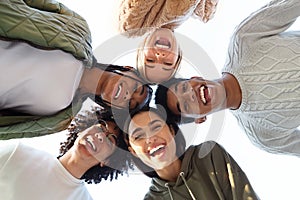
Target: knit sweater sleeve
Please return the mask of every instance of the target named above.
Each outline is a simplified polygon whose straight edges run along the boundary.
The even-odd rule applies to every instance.
[[[278,34],[288,29],[297,18],[300,14],[300,0],[273,0],[266,5],[260,9],[253,13],[242,22],[236,29],[239,34],[246,34],[247,36],[260,37]]]
[[[294,22],[300,14],[300,0],[273,0],[263,7],[252,14],[244,20],[236,27],[231,39],[228,50],[228,55],[227,60],[224,71],[230,71],[231,68],[238,67],[243,58],[247,58],[249,53],[252,49],[256,48],[256,43],[265,37],[278,34],[283,32],[289,28]]]
[[[90,67],[92,66],[93,58],[91,35],[89,27],[85,19],[75,12],[57,1],[53,0],[0,0],[0,36],[5,39],[9,39],[25,41],[37,47],[56,49],[60,49],[72,54],[76,58],[84,62],[85,66]]]

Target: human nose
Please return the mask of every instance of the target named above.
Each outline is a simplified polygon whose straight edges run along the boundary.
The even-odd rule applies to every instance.
[[[187,100],[191,100],[190,101],[194,102],[196,98],[194,89],[192,87],[183,93],[183,97]]]
[[[148,135],[146,139],[146,144],[151,144],[155,142],[156,140],[156,136],[154,135]]]
[[[131,95],[128,89],[126,89],[123,99],[125,100],[129,100],[131,97]]]
[[[103,142],[106,137],[105,133],[99,132],[101,133],[95,133],[94,135],[96,139],[97,139],[101,142]]]
[[[159,61],[160,61],[166,57],[167,55],[168,54],[164,51],[160,50],[156,50],[155,55],[156,59]]]

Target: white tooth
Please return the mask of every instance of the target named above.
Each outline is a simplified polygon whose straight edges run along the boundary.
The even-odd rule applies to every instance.
[[[206,87],[202,86],[200,88],[200,96],[203,103],[205,104],[206,102],[205,96],[204,92],[205,88]]]
[[[164,147],[164,145],[160,145],[154,148],[149,151],[150,155],[152,155],[155,151],[159,150],[159,149]]]
[[[91,145],[93,150],[96,151],[96,147],[90,138],[86,138],[86,141]]]
[[[114,99],[118,98],[121,92],[122,88],[121,84],[118,85],[118,90],[114,98],[116,98]]]
[[[169,46],[168,45],[156,44],[155,46],[159,48],[169,49]]]

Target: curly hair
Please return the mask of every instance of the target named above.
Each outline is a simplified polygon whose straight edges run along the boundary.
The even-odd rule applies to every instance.
[[[154,113],[161,117],[166,123],[170,130],[174,129],[173,130],[175,134],[176,152],[176,156],[180,159],[182,159],[186,148],[186,141],[182,132],[177,123],[171,118],[165,118],[162,116],[166,116],[164,112],[162,110],[150,107],[133,113],[129,118],[127,118],[124,128],[128,133],[128,130],[129,124],[132,118],[136,115],[140,113],[149,111]],[[157,178],[159,177],[155,170],[144,163],[138,158],[134,156],[132,156],[132,160],[136,167],[141,171],[147,176],[151,178]],[[124,132],[123,131],[124,136],[124,140],[125,140],[128,146],[130,146],[129,142],[129,138],[128,134]]]
[[[156,105],[161,105],[165,110],[167,114],[167,118],[176,122],[177,123],[181,124],[194,122],[195,119],[194,118],[186,117],[181,116],[174,113],[170,110],[167,104],[168,100],[168,96],[167,93],[170,87],[173,85],[182,81],[185,81],[189,79],[177,78],[173,78],[161,84],[158,84],[155,94],[154,100]]]
[[[114,152],[109,158],[110,163],[109,166],[104,166],[102,167],[98,164],[92,167],[84,173],[84,175],[80,178],[89,184],[93,183],[97,184],[101,182],[102,179],[106,180],[109,178],[111,182],[113,179],[117,179],[119,175],[128,174],[128,170],[133,168],[133,163],[129,154],[127,146],[123,138],[123,132],[119,128],[119,134],[117,138],[117,142],[118,146]],[[70,124],[68,128],[68,136],[66,141],[61,143],[59,154],[58,158],[62,156],[73,146],[79,132],[81,132],[87,128],[95,124],[100,120],[115,122],[112,116],[106,109],[99,108],[94,107],[91,111],[86,111],[77,115]]]

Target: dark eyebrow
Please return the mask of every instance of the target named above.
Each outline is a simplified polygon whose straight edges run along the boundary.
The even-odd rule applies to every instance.
[[[142,85],[142,89],[140,93],[141,96],[144,92],[145,90],[144,86],[145,87],[146,86]]]
[[[142,86],[141,84],[142,89],[139,95],[141,96],[145,91],[145,87],[147,86],[143,85],[143,83],[139,81],[137,81],[138,84],[138,82],[142,84]],[[132,98],[129,102],[129,109],[133,110],[137,109],[138,105],[138,103],[136,100],[136,105],[132,108],[130,108],[130,103],[132,100]]]
[[[155,120],[154,120],[148,123],[150,124],[147,125],[151,125],[150,126],[156,123],[156,122],[160,122],[161,121],[157,119]]]
[[[142,130],[142,128],[137,128],[132,132],[131,136],[135,134],[137,132]]]
[[[176,83],[175,86],[175,91],[177,94],[178,88],[178,84],[180,83]]]
[[[172,68],[161,68],[166,71],[170,71],[174,69]]]
[[[180,105],[178,101],[177,100],[176,106],[179,113],[181,113]]]

